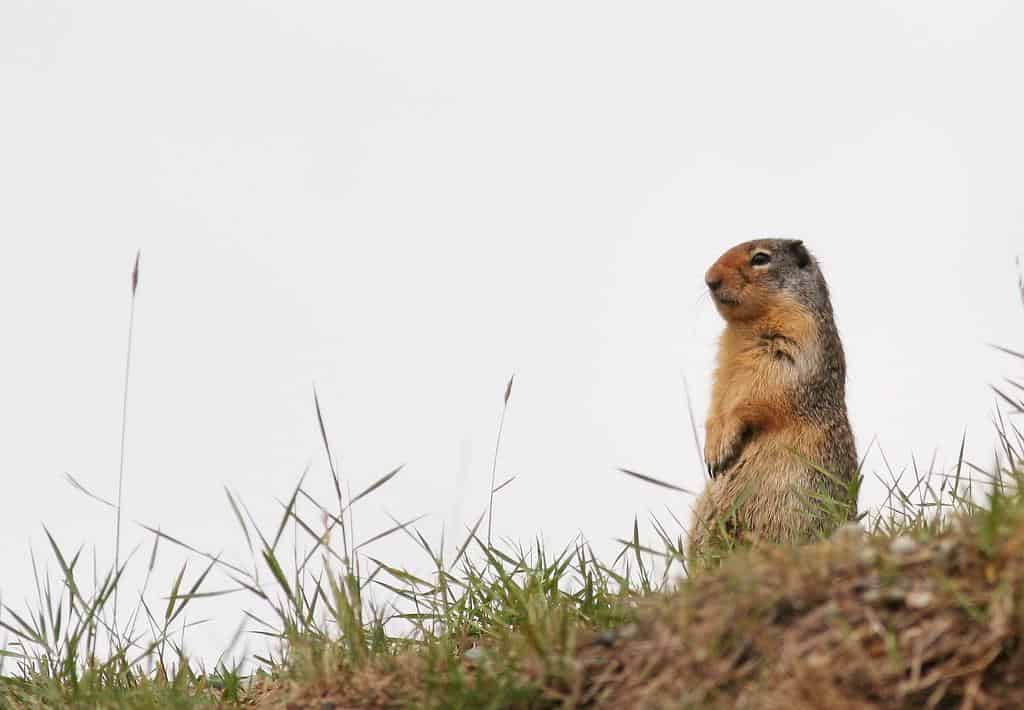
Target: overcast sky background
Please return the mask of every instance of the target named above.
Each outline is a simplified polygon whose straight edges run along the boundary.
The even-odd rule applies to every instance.
[[[315,381],[343,476],[357,491],[401,462],[407,468],[355,513],[360,538],[422,512],[429,537],[469,524],[485,507],[504,382],[515,371],[497,477],[519,476],[497,499],[495,534],[562,545],[581,530],[600,551],[611,552],[636,515],[689,516],[690,501],[615,473],[623,465],[698,490],[703,482],[686,408],[684,376],[702,425],[720,319],[702,293],[705,268],[733,244],[761,236],[801,237],[819,258],[830,284],[849,363],[848,403],[859,448],[876,439],[897,470],[932,457],[948,467],[966,429],[969,456],[983,466],[990,460],[994,398],[987,386],[1021,367],[985,343],[1024,348],[1015,259],[1024,251],[1024,100],[1020,91],[1024,6],[1010,2],[536,3],[6,2],[0,3],[0,288],[4,341],[0,372],[0,468],[5,490],[0,536],[3,602],[19,609],[32,589],[29,546],[46,559],[44,522],[64,547],[96,546],[101,567],[112,559],[113,515],[63,481],[66,471],[103,496],[115,498],[131,259],[142,250],[130,399],[125,493],[126,547],[149,543],[137,520],[243,563],[248,553],[221,488],[237,490],[268,529],[307,464],[311,490],[329,500],[328,476],[311,400]],[[240,599],[211,601],[190,614],[218,619],[185,640],[197,653],[217,653],[237,625]],[[399,565],[423,562],[409,542],[393,538],[367,551]],[[186,554],[164,545],[154,587],[164,594]],[[862,508],[879,503],[884,463],[871,453]]]

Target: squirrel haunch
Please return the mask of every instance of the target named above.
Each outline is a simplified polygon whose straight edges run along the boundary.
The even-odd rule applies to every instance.
[[[711,479],[696,503],[691,533],[691,551],[696,551],[717,540],[721,534],[790,543],[813,539],[856,515],[855,485],[857,458],[845,404],[846,360],[834,321],[827,285],[817,263],[800,240],[770,240],[748,241],[725,252],[708,270],[705,280],[726,327],[721,337],[706,427],[705,459]]]

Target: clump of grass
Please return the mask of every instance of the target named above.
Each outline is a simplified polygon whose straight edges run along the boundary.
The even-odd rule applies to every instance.
[[[3,611],[8,620],[0,620],[0,626],[13,638],[0,653],[3,666],[15,664],[18,676],[4,676],[5,683],[0,689],[0,701],[22,706],[102,706],[106,704],[134,707],[154,707],[173,702],[206,703],[238,696],[238,674],[223,666],[215,670],[216,684],[208,674],[192,665],[175,638],[200,622],[185,622],[183,612],[209,573],[209,567],[190,584],[191,594],[177,594],[185,579],[185,567],[178,576],[162,616],[143,601],[150,583],[148,574],[138,602],[122,628],[114,625],[113,600],[128,561],[98,578],[94,561],[92,574],[86,573],[82,547],[69,556],[47,530],[50,553],[59,566],[57,581],[40,572],[33,554],[36,593],[35,612],[20,613],[4,603]],[[150,552],[148,572],[152,573],[157,557],[157,539]]]
[[[557,676],[574,650],[576,633],[582,628],[605,628],[623,623],[631,612],[625,601],[635,595],[634,569],[640,569],[641,586],[651,589],[645,563],[601,565],[588,543],[578,538],[553,555],[538,541],[526,547],[509,542],[489,542],[480,534],[484,519],[492,517],[493,502],[451,547],[442,539],[433,543],[415,526],[419,519],[400,522],[359,542],[352,533],[353,506],[391,481],[402,469],[398,466],[346,501],[333,459],[322,410],[314,392],[317,422],[337,499],[333,510],[319,503],[305,488],[305,476],[296,485],[271,533],[261,530],[238,495],[227,492],[228,501],[255,561],[251,570],[201,552],[261,608],[245,612],[261,633],[279,643],[277,654],[255,656],[271,676],[280,677],[282,685],[268,695],[276,698],[285,686],[297,693],[333,693],[346,702],[356,702],[350,693],[381,673],[400,674],[415,666],[417,683],[403,690],[402,703],[423,700],[441,691],[471,698],[486,692],[522,699],[538,691],[535,683],[521,683],[511,659],[543,659],[549,676]],[[426,575],[378,559],[364,551],[369,544],[395,534],[407,535],[421,550],[430,570]],[[296,529],[309,547],[290,562],[280,551],[287,530]],[[161,539],[194,553],[199,549],[165,532],[150,530]],[[379,606],[375,592],[389,594],[394,600],[386,606]],[[194,599],[202,594],[192,590],[181,598]],[[480,661],[466,666],[467,655]]]
[[[195,598],[210,594],[200,591],[212,569],[213,562],[191,581],[186,579],[187,565],[183,565],[173,584],[163,612],[145,601],[157,559],[160,537],[154,535],[145,580],[137,602],[124,623],[119,622],[119,593],[125,570],[135,551],[122,561],[122,522],[128,403],[136,297],[138,292],[140,255],[137,251],[131,272],[130,309],[125,356],[116,504],[93,493],[69,473],[65,477],[74,488],[115,511],[114,564],[101,575],[94,550],[89,571],[81,545],[70,554],[44,526],[49,552],[59,571],[56,577],[41,571],[33,553],[32,562],[36,594],[33,608],[19,612],[6,603],[0,605],[0,628],[8,635],[4,648],[0,649],[0,706],[52,707],[83,706],[153,707],[206,704],[239,699],[242,685],[237,667],[229,668],[220,660],[211,673],[186,658],[180,638],[200,621],[186,621],[185,610]],[[13,665],[18,674],[7,674]]]

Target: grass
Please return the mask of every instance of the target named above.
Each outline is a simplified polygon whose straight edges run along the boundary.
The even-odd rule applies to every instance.
[[[996,462],[985,468],[965,460],[963,440],[955,467],[944,472],[931,465],[881,473],[888,494],[880,505],[830,538],[800,547],[734,543],[711,565],[688,558],[681,520],[633,520],[616,557],[602,561],[582,537],[556,548],[491,538],[494,498],[510,481],[496,485],[494,466],[489,504],[470,527],[452,539],[429,540],[417,526],[419,519],[396,521],[387,529],[359,539],[353,523],[360,502],[401,478],[399,465],[353,496],[336,467],[317,392],[312,403],[335,498],[317,501],[302,475],[271,525],[259,526],[241,497],[226,488],[225,514],[234,518],[250,552],[250,563],[227,560],[167,531],[151,528],[152,544],[121,559],[118,533],[114,567],[100,575],[84,554],[46,535],[57,577],[41,574],[34,558],[36,598],[27,611],[0,605],[0,626],[11,640],[0,653],[0,707],[277,707],[444,708],[683,707],[704,708],[1017,707],[1024,703],[1018,680],[1024,677],[1024,486],[1024,439],[1013,415],[1024,413],[1024,384],[1009,379],[996,390],[1011,416],[996,418]],[[246,601],[234,642],[211,664],[186,657],[183,642],[204,599],[226,594]],[[415,543],[425,563],[412,566],[376,559],[367,552],[369,543],[399,534]],[[152,599],[150,580],[157,558],[170,550],[187,558],[167,592]],[[147,576],[133,609],[118,618],[116,599],[128,564],[145,565]],[[228,661],[245,633],[269,639],[271,651]],[[849,512],[820,499],[819,510],[844,522]],[[511,378],[504,391],[495,460],[512,389]],[[631,470],[623,472],[648,484],[680,488]],[[121,515],[120,472],[117,506],[74,484]],[[647,524],[658,543],[645,544]],[[133,311],[138,267],[132,281]]]

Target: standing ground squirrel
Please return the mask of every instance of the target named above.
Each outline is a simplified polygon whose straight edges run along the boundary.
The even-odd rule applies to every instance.
[[[696,503],[691,534],[691,551],[696,551],[726,535],[789,543],[809,540],[856,516],[857,457],[845,405],[845,360],[824,278],[816,262],[800,240],[773,240],[748,241],[727,251],[708,269],[705,279],[716,307],[727,324],[720,340],[706,430],[705,459],[711,479]]]

